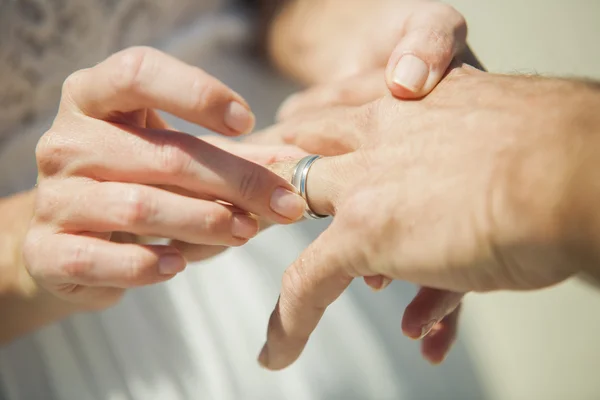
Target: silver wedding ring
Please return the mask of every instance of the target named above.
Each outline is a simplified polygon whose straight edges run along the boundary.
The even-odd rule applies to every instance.
[[[307,179],[309,171],[314,162],[322,157],[318,155],[311,155],[303,158],[299,161],[294,170],[291,181],[292,185],[298,190],[299,194],[303,197],[306,202],[306,208],[304,213],[304,217],[310,219],[319,219],[326,218],[326,215],[319,215],[312,210],[309,205],[307,193]]]

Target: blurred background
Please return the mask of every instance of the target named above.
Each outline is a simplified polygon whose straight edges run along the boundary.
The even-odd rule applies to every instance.
[[[489,399],[600,399],[600,292],[580,281],[573,280],[557,287],[532,293],[501,293],[469,296],[463,321],[463,332],[468,331],[473,360],[480,365],[481,376]],[[465,17],[469,26],[469,41],[475,53],[490,72],[520,72],[567,76],[582,76],[600,79],[600,0],[501,0],[489,1],[467,0],[449,0]]]

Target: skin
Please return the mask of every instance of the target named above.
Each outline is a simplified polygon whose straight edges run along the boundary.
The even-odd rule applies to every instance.
[[[235,144],[223,139],[196,139],[182,132],[170,132],[155,110],[166,111],[227,136],[243,134],[252,129],[254,119],[245,100],[221,83],[201,71],[149,48],[131,48],[112,56],[95,67],[74,73],[65,83],[60,109],[52,127],[43,137],[36,150],[39,173],[38,188],[4,199],[0,204],[3,215],[11,215],[0,224],[0,248],[4,255],[0,262],[0,315],[4,322],[0,342],[6,342],[43,325],[79,311],[103,309],[117,302],[127,288],[166,281],[184,269],[187,261],[207,258],[231,246],[242,245],[259,231],[257,216],[270,223],[289,223],[298,219],[305,203],[294,194],[278,202],[288,206],[285,214],[273,209],[272,195],[279,189],[292,190],[288,182],[262,166],[282,159],[301,157],[305,152],[288,145],[257,146],[251,143]],[[437,7],[429,25],[408,25],[409,16],[415,9],[434,10],[429,3],[415,3],[410,7],[397,8],[397,4],[385,3],[397,11],[393,14],[379,10],[367,19],[367,0],[349,8],[341,2],[292,1],[286,4],[274,18],[267,33],[270,58],[288,75],[297,77],[304,82],[324,82],[333,78],[323,68],[330,60],[287,51],[301,48],[315,54],[340,54],[338,68],[348,65],[353,57],[343,52],[347,43],[356,43],[358,38],[338,38],[336,22],[342,13],[348,18],[370,26],[384,15],[394,15],[394,23],[385,26],[392,31],[378,38],[386,41],[374,53],[354,52],[354,58],[373,60],[360,68],[384,67],[395,46],[407,35],[431,37],[430,30],[448,38],[438,47],[429,47],[419,54],[441,70],[449,65],[455,53],[464,47],[463,21],[452,8]],[[314,41],[313,26],[286,24],[287,17],[295,21],[300,10],[315,16],[323,41]],[[170,238],[168,245],[156,245],[146,238],[155,236]],[[301,62],[290,66],[281,65],[281,60],[297,56]],[[403,44],[405,51],[416,52],[419,41]],[[435,85],[435,78],[423,91],[407,95],[422,96]],[[308,68],[303,78],[293,71]],[[242,225],[244,233],[233,229]],[[365,40],[362,50],[370,48]]]
[[[329,83],[369,72],[387,66],[385,76],[388,86],[394,95],[401,98],[419,98],[430,92],[440,80],[454,57],[466,51],[467,26],[463,16],[450,6],[436,1],[410,0],[379,0],[375,2],[362,0],[291,0],[274,23],[267,41],[274,63],[287,74],[308,85]],[[406,87],[393,82],[393,70],[404,55],[414,55],[425,63],[427,70],[425,82],[420,87]]]
[[[402,321],[402,331],[407,337],[421,341],[421,351],[424,358],[434,365],[439,364],[445,359],[457,337],[457,325],[464,294],[425,287],[422,287],[405,310]],[[315,110],[340,106],[361,106],[378,99],[389,93],[394,93],[398,97],[406,92],[398,92],[394,83],[380,78],[387,75],[384,67],[342,79],[315,85],[288,98],[281,106],[277,115],[279,121],[292,120],[303,115],[310,117]],[[364,281],[375,291],[383,290],[391,283],[391,279],[381,275],[363,277]],[[462,61],[481,70],[484,68],[468,48],[463,54],[455,55],[455,63]],[[288,165],[282,170],[277,166],[274,170],[290,181],[293,167]],[[261,135],[253,135],[248,139],[253,142],[267,144],[272,140]],[[325,153],[333,148],[325,143],[318,153]],[[275,138],[275,142],[279,143],[282,138]],[[390,60],[388,67],[394,63]]]
[[[283,369],[297,359],[328,305],[343,292],[354,278],[379,276],[413,282],[435,292],[418,295],[407,314],[419,308],[430,311],[416,317],[424,328],[434,323],[429,352],[436,355],[456,330],[456,308],[463,294],[471,291],[528,290],[554,285],[581,271],[598,274],[600,215],[597,210],[600,139],[600,118],[595,111],[600,104],[600,90],[597,84],[557,79],[492,75],[467,67],[455,69],[422,101],[405,102],[388,96],[359,107],[337,107],[290,119],[262,133],[262,140],[294,144],[309,152],[329,156],[317,161],[311,169],[307,189],[311,208],[317,213],[335,216],[331,226],[284,272],[281,295],[270,319],[266,343],[258,359],[268,369]],[[283,174],[291,168],[285,164],[273,168]]]

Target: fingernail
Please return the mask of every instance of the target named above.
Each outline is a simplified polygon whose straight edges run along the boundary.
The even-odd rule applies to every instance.
[[[421,334],[419,338],[420,339],[421,339],[428,335],[438,321],[437,320],[434,320],[430,321],[421,327]]]
[[[373,291],[377,292],[381,291],[387,287],[392,281],[392,279],[385,277],[382,276],[381,283],[381,285],[377,288],[372,288]]]
[[[273,192],[270,203],[271,209],[275,212],[284,217],[294,221],[301,218],[306,204],[303,198],[297,194],[280,187]]]
[[[180,255],[176,254],[166,254],[159,257],[158,270],[161,275],[172,275],[182,271],[185,267],[185,261]]]
[[[224,121],[227,126],[231,129],[239,133],[247,133],[251,131],[254,125],[255,118],[251,111],[250,111],[240,103],[234,101],[230,103],[225,112]]]
[[[245,214],[234,214],[232,218],[231,225],[231,231],[233,236],[239,238],[245,239],[249,239],[255,236],[258,232],[259,228],[257,220]]]
[[[265,344],[262,349],[258,357],[258,361],[260,365],[264,368],[268,368],[268,352],[267,345]]]
[[[405,54],[400,60],[393,72],[393,81],[397,84],[413,92],[417,92],[422,89],[429,75],[429,70],[427,65],[419,58],[411,54]]]

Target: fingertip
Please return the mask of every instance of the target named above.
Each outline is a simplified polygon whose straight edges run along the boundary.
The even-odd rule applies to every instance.
[[[255,125],[255,116],[248,107],[237,101],[231,101],[226,108],[224,116],[224,124],[236,135],[241,135],[249,133],[252,131]]]
[[[365,276],[363,279],[366,284],[375,292],[377,292],[381,291],[391,284],[392,280],[392,279],[386,277],[381,275],[376,275],[378,276]]]
[[[269,363],[268,348],[266,343],[265,343],[262,348],[260,352],[257,360],[260,366],[266,369],[269,369]]]
[[[443,332],[439,332],[423,339],[421,347],[421,354],[423,358],[431,364],[435,366],[442,364],[444,362],[448,355],[454,342],[454,338],[448,336]]]
[[[270,207],[273,212],[286,219],[281,221],[281,223],[292,223],[298,221],[303,218],[304,211],[306,208],[306,200],[298,194],[286,188],[278,187],[272,193],[270,201]]]
[[[171,277],[184,270],[186,266],[186,261],[182,255],[179,252],[175,253],[174,252],[161,255],[158,261],[158,270],[160,275],[167,276],[171,276]]]
[[[412,321],[405,323],[406,319],[404,319],[402,329],[404,335],[411,339],[416,340],[420,340],[425,338],[432,331],[434,327],[438,322],[437,320],[433,320],[428,322],[424,324],[417,323],[412,323]]]

